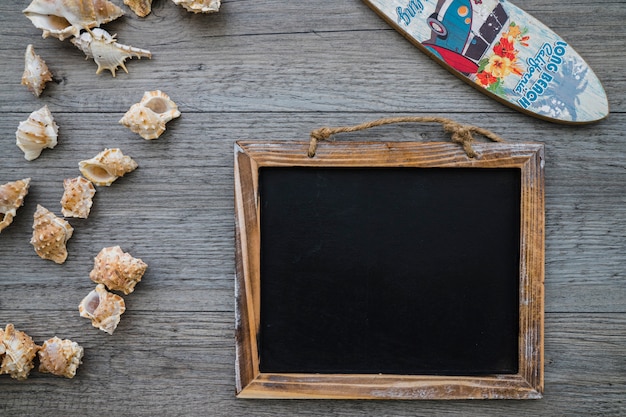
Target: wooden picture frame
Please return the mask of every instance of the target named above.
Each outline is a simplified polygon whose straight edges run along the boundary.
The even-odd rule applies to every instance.
[[[438,142],[376,142],[326,143],[318,149],[315,158],[307,157],[308,142],[239,141],[235,145],[236,280],[236,395],[240,398],[314,398],[337,399],[539,399],[543,394],[544,286],[544,203],[543,144],[495,143],[475,144],[474,148],[480,156],[472,159],[457,144]],[[519,252],[519,322],[517,356],[519,366],[516,373],[477,375],[412,375],[376,373],[261,372],[259,339],[261,316],[261,224],[259,178],[260,169],[277,167],[336,168],[410,168],[515,169],[520,171]]]

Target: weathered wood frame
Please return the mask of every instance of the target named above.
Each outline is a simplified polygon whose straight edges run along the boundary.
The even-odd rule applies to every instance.
[[[544,205],[543,144],[488,143],[473,145],[481,157],[469,159],[460,146],[449,143],[394,142],[324,143],[313,159],[307,156],[308,142],[253,142],[235,143],[236,278],[236,393],[239,398],[315,398],[338,399],[535,399],[543,397],[544,287]],[[521,169],[519,312],[519,373],[512,375],[495,375],[471,377],[367,374],[280,374],[260,372],[257,338],[260,320],[260,229],[258,175],[261,167],[394,167],[517,168]]]

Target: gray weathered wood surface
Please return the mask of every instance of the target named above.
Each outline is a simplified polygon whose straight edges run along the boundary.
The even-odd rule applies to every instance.
[[[75,340],[85,347],[84,363],[72,381],[34,372],[23,383],[0,375],[0,416],[62,415],[210,416],[503,415],[626,415],[626,146],[623,135],[626,128],[626,87],[623,25],[626,17],[624,1],[530,1],[516,2],[566,39],[589,62],[605,86],[611,104],[610,118],[592,126],[560,126],[519,114],[490,99],[455,78],[408,43],[358,0],[324,1],[224,1],[219,15],[192,15],[168,0],[154,0],[153,13],[143,20],[130,13],[105,27],[123,43],[152,50],[153,60],[127,61],[128,73],[95,75],[95,64],[68,42],[45,38],[21,13],[28,0],[5,0],[0,5],[0,183],[31,176],[31,191],[13,224],[0,235],[0,326],[10,322],[40,342],[55,335]],[[234,269],[233,142],[238,139],[307,140],[309,131],[320,126],[353,124],[383,116],[437,114],[485,127],[512,141],[538,141],[546,143],[546,285],[545,398],[538,401],[373,402],[369,401],[269,401],[237,400],[234,396]],[[70,256],[63,266],[38,258],[29,242],[33,214],[38,203],[59,214],[63,179],[78,176],[77,161],[91,157],[105,147],[119,147],[138,161],[140,168],[107,188],[99,188],[89,220],[70,220],[76,230],[68,245]],[[94,255],[103,247],[117,245],[148,262],[149,269],[134,293],[126,297],[127,311],[113,337],[97,330],[77,314],[77,304],[93,286],[88,277]],[[162,89],[178,103],[182,117],[168,124],[166,133],[157,141],[145,141],[116,122],[147,90]],[[30,163],[15,145],[16,125],[45,103],[49,106],[59,126],[59,144]],[[340,140],[444,140],[439,126],[383,126],[370,131],[342,136]],[[31,42],[55,75],[39,99],[20,85],[24,51]]]

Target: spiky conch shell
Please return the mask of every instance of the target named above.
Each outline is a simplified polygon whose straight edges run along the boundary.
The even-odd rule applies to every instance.
[[[43,373],[50,373],[54,375],[69,378],[74,378],[78,367],[82,362],[81,360],[85,351],[79,344],[68,339],[61,339],[56,336],[45,341],[38,352],[39,362],[40,364],[38,370]]]
[[[92,322],[93,326],[112,335],[119,323],[121,314],[125,312],[125,303],[122,297],[107,291],[103,284],[98,284],[95,289],[90,292],[81,302],[78,308],[81,317],[89,318]]]
[[[176,4],[181,6],[187,10],[191,12],[198,13],[213,13],[218,12],[221,4],[221,0],[171,0]]]
[[[120,291],[127,295],[133,292],[135,286],[142,278],[148,266],[141,259],[132,257],[129,253],[123,252],[120,246],[103,248],[94,259],[94,266],[90,274],[90,279],[96,283],[103,284],[110,290],[115,291]]]
[[[133,132],[138,134],[145,139],[156,139],[166,130],[165,125],[174,118],[178,118],[181,114],[176,103],[172,101],[168,95],[159,90],[145,92],[140,102],[133,105],[131,107],[120,120],[119,123],[127,127]]]
[[[44,107],[31,113],[27,120],[20,122],[16,134],[16,144],[24,153],[25,160],[33,160],[39,157],[44,148],[54,148],[57,144],[58,128],[50,111],[46,104]]]
[[[80,176],[75,178],[69,178],[64,180],[64,193],[61,200],[62,212],[64,217],[88,218],[93,203],[92,199],[96,192],[92,182]]]
[[[36,252],[41,258],[51,260],[58,264],[64,263],[68,255],[66,244],[73,234],[73,228],[69,223],[42,206],[38,205],[34,215],[33,234],[30,242],[34,247]]]
[[[21,84],[26,86],[35,96],[39,97],[45,87],[45,83],[52,80],[52,75],[45,62],[40,56],[36,54],[33,45],[29,44],[27,47],[25,54],[25,68],[21,80]]]
[[[0,221],[0,232],[11,224],[17,212],[17,209],[23,205],[24,199],[28,192],[30,182],[30,178],[24,179],[0,185],[0,215],[2,215],[2,221]]]
[[[124,4],[128,6],[134,13],[140,17],[144,17],[148,15],[151,11],[152,0],[123,0]]]
[[[122,151],[118,148],[113,148],[109,149],[105,149],[93,158],[79,162],[79,169],[83,176],[98,186],[109,186],[118,178],[136,169],[138,165],[133,159],[128,156],[123,155]]]
[[[100,28],[94,28],[93,30],[81,33],[79,37],[71,39],[72,43],[84,52],[87,58],[93,58],[98,66],[96,73],[97,75],[104,70],[109,70],[115,78],[117,68],[120,67],[128,74],[128,71],[124,64],[125,59],[135,57],[139,58],[144,57],[152,58],[150,51],[121,44],[116,41],[116,35],[112,35]]]
[[[108,0],[33,0],[23,12],[26,16],[36,27],[43,30],[43,39],[51,35],[61,40],[73,36],[79,36],[81,29],[90,29],[119,18],[124,14],[122,9]]]
[[[34,366],[34,359],[40,347],[35,344],[30,336],[23,332],[15,329],[13,324],[8,323],[3,333],[0,329],[0,357],[3,352],[2,362],[0,366],[0,374],[9,374],[13,379],[23,380],[27,378],[31,370]]]

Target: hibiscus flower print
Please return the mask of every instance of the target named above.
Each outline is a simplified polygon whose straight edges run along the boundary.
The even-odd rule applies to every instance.
[[[515,60],[518,52],[519,51],[515,50],[513,41],[509,40],[509,38],[502,37],[498,43],[494,46],[493,50],[497,56],[501,56],[510,60]]]
[[[490,73],[493,77],[498,78],[503,78],[513,73],[514,73],[520,76],[522,72],[520,68],[516,66],[515,57],[513,60],[507,57],[501,56],[496,54],[490,57],[488,62],[484,69],[484,72]]]
[[[512,22],[506,32],[503,32],[500,38],[492,48],[493,54],[482,59],[479,63],[479,68],[476,77],[476,82],[490,91],[498,95],[505,95],[503,88],[503,79],[512,74],[521,75],[523,70],[519,65],[517,57],[519,52],[516,48],[516,43],[523,47],[527,47],[529,38],[526,28],[521,28]]]

